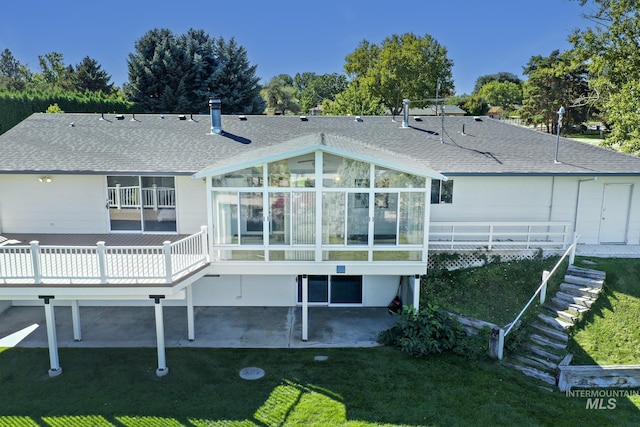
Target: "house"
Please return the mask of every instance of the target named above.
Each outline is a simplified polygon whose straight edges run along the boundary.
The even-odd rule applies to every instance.
[[[385,307],[400,289],[404,304],[418,305],[420,276],[425,274],[432,251],[508,250],[519,252],[538,249],[563,250],[579,234],[581,244],[640,244],[640,158],[479,117],[427,117],[410,119],[408,113],[394,121],[390,117],[222,116],[217,103],[211,102],[211,115],[180,115],[34,114],[0,137],[0,233],[6,240],[0,244],[0,300],[6,306],[43,305],[46,313],[52,376],[61,372],[57,352],[54,304],[72,309],[75,338],[80,339],[80,305],[154,305],[158,343],[158,376],[167,372],[163,336],[163,305],[186,306],[189,339],[195,339],[193,306],[301,306],[303,340],[307,339],[309,306]]]
[[[488,111],[487,114],[488,117],[494,119],[501,119],[503,115],[504,112],[502,107],[498,106],[491,106]]]

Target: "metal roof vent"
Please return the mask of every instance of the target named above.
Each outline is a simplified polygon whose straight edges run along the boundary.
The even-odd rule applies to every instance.
[[[409,126],[409,117],[408,119],[409,113],[409,108],[410,100],[408,99],[404,99],[403,102],[403,115],[402,128],[408,128]]]
[[[247,119],[246,115],[241,115],[237,118],[241,121],[246,121]]]
[[[181,121],[183,121],[187,119],[185,115],[179,115],[178,118]]]
[[[124,114],[119,114],[115,116],[116,120],[124,120],[125,117]]]
[[[354,120],[356,122],[363,122],[363,118],[362,120],[361,116],[356,116]]]
[[[211,118],[211,134],[222,134],[221,113],[221,100],[212,98],[209,101],[210,112]]]
[[[300,121],[308,121],[308,118],[305,116],[300,116]]]
[[[482,119],[480,117],[476,116],[474,117],[474,121],[481,122],[482,122]]]
[[[420,117],[416,117],[418,116],[414,117],[414,120],[417,122],[421,122],[424,120]]]

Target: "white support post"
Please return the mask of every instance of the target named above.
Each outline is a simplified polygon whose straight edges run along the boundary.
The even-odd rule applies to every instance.
[[[573,265],[575,261],[575,259],[577,244],[578,238],[579,238],[577,233],[574,233],[574,236],[572,246],[573,244],[569,257],[569,265]]]
[[[156,370],[156,374],[158,377],[162,377],[168,374],[169,370],[166,364],[165,343],[164,330],[163,311],[162,300],[165,295],[153,295],[149,297],[154,299],[156,329],[157,345],[158,367]]]
[[[166,240],[163,244],[163,248],[165,263],[165,277],[166,283],[172,283],[172,273],[171,250],[171,242]]]
[[[72,300],[71,303],[72,320],[74,341],[81,341],[82,339],[81,333],[80,314],[79,305],[78,300]]]
[[[201,241],[201,248],[205,261],[209,262],[210,260],[209,254],[208,235],[208,227],[203,225],[202,227],[201,225],[201,234],[202,232]]]
[[[41,284],[42,282],[40,264],[40,252],[39,241],[30,241],[30,250],[32,261],[33,276],[35,284]]]
[[[541,306],[545,302],[546,298],[546,293],[548,284],[547,282],[550,275],[550,271],[544,270],[542,276],[542,282],[543,282],[540,293],[540,302]]]
[[[101,284],[107,284],[106,264],[105,251],[106,253],[105,246],[105,241],[98,241],[96,245],[97,245],[97,252],[99,269],[100,281]]]
[[[308,275],[302,275],[302,341],[308,341]]]
[[[116,184],[115,195],[115,203],[116,209],[120,209],[119,210],[122,208],[121,199],[122,201],[121,192],[121,184]]]
[[[419,275],[415,275],[414,278],[413,299],[413,305],[416,313],[419,311],[420,307],[420,294],[421,280],[421,276]]]
[[[186,287],[187,316],[188,330],[188,341],[195,341],[194,312],[193,297],[192,292],[193,294],[192,288],[193,284]]]
[[[498,339],[498,347],[497,356],[498,360],[502,360],[503,359],[504,347],[504,342],[505,336],[504,332],[505,332],[503,328],[501,328],[497,331],[499,332]]]
[[[493,240],[494,227],[493,224],[491,224],[489,230],[489,235],[488,250],[490,251],[492,250]]]
[[[48,345],[49,349],[50,367],[48,373],[51,378],[59,375],[63,372],[59,362],[59,360],[56,331],[54,306],[50,303],[54,296],[40,296],[38,297],[44,300],[45,319],[46,323]]]

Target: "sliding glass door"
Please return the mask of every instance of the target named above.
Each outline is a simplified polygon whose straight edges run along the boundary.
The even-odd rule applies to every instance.
[[[173,177],[107,176],[108,207],[111,231],[136,232],[177,232],[176,221],[175,185]]]

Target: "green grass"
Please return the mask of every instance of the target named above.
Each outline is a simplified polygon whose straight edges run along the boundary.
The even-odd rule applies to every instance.
[[[380,347],[367,349],[170,349],[166,352],[171,372],[161,379],[155,376],[155,350],[148,349],[60,349],[60,357],[64,371],[62,375],[52,378],[47,377],[48,357],[46,349],[7,349],[0,354],[0,426],[62,425],[133,426],[362,426],[400,425],[421,426],[570,426],[633,425],[640,416],[640,399],[617,398],[615,410],[599,411],[586,408],[586,399],[542,390],[525,377],[492,361],[471,361],[455,355],[440,355],[423,359],[411,358],[391,348]],[[266,371],[265,378],[252,381],[242,380],[238,375],[240,368],[257,365]],[[315,362],[314,355],[327,355],[328,361]]]
[[[576,365],[585,364],[637,364],[640,360],[640,259],[600,259],[590,259],[596,264],[584,264],[582,259],[578,259],[576,265],[605,271],[607,276],[603,292],[587,314],[582,318],[573,331],[569,344],[569,350],[575,355],[572,364]]]
[[[558,260],[559,256],[545,259],[536,259],[513,262],[495,263],[484,266],[450,271],[439,269],[430,270],[428,276],[423,278],[421,290],[421,305],[431,301],[441,308],[500,325],[512,322],[542,282],[543,270],[550,271]],[[547,295],[554,295],[566,268],[566,262],[549,281]],[[530,310],[536,310],[539,306],[537,298]]]

